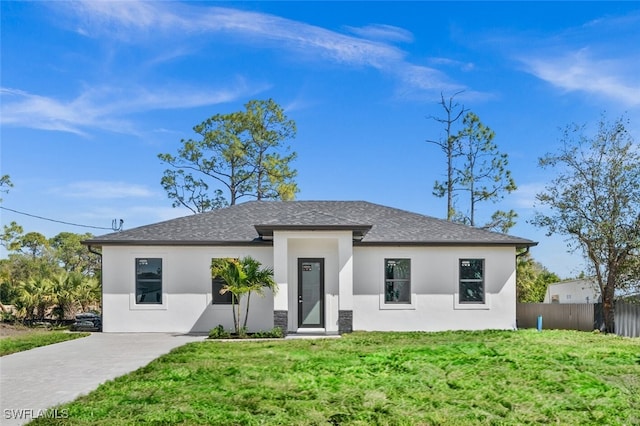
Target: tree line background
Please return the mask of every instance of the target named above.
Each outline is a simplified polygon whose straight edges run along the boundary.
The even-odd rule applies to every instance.
[[[536,197],[541,208],[531,223],[552,233],[566,236],[569,250],[581,253],[589,266],[585,274],[598,284],[602,295],[606,328],[613,332],[613,303],[617,291],[638,288],[640,280],[640,149],[627,130],[628,122],[622,117],[610,123],[603,114],[594,134],[589,134],[584,126],[572,124],[561,130],[560,149],[539,159],[539,167],[550,170],[553,179]],[[196,137],[181,140],[176,153],[160,153],[157,158],[168,166],[159,182],[174,206],[184,206],[196,214],[234,204],[244,200],[293,200],[299,189],[295,180],[297,173],[292,164],[297,155],[288,144],[296,136],[296,124],[274,100],[249,100],[241,111],[214,115],[192,128]],[[16,306],[16,314],[22,318],[41,318],[48,315],[64,318],[74,312],[98,305],[100,297],[100,258],[79,243],[92,235],[63,232],[51,239],[34,232],[25,233],[17,223],[5,225],[1,243],[9,253],[8,259],[0,259],[0,301]],[[488,223],[479,223],[476,213],[480,204],[496,204],[518,188],[508,167],[508,156],[494,143],[495,133],[478,116],[456,100],[460,92],[440,99],[441,115],[428,117],[443,125],[441,136],[425,139],[440,150],[444,157],[442,174],[446,179],[434,181],[433,196],[447,198],[445,219],[505,234],[516,224],[516,211],[495,210]],[[517,297],[519,302],[542,302],[549,283],[560,281],[559,277],[534,260],[528,252],[520,252],[517,258]],[[0,178],[0,190],[6,193],[12,185],[8,175]]]
[[[80,234],[62,232],[50,239],[37,232],[25,232],[15,221],[5,227],[0,242],[8,252],[8,257],[0,260],[0,309],[3,320],[17,320],[72,319],[78,312],[99,311],[101,300],[101,257],[88,251],[87,247],[82,245],[80,241],[93,237],[90,233]]]

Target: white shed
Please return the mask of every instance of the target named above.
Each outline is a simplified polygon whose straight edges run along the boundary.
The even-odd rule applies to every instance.
[[[600,290],[594,279],[575,279],[549,284],[545,296],[544,303],[562,303],[581,304],[598,303],[600,300]]]

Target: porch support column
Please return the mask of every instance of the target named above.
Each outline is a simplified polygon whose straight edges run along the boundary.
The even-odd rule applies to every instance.
[[[288,331],[288,295],[289,291],[288,286],[288,241],[286,237],[281,236],[278,232],[274,232],[273,241],[273,261],[274,279],[278,286],[278,290],[274,296],[274,327],[280,327],[285,335]]]
[[[353,248],[352,235],[350,234],[339,237],[338,244],[339,272],[339,301],[338,324],[338,331],[340,334],[353,332]]]

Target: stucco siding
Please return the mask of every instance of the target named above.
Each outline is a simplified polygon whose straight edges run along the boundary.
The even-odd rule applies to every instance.
[[[510,329],[515,327],[515,249],[511,247],[477,247],[463,248],[441,247],[355,247],[354,252],[354,302],[353,325],[355,330],[439,331],[443,330]],[[411,304],[386,304],[384,300],[384,262],[386,258],[411,258]],[[485,304],[460,304],[458,297],[459,259],[485,259]]]
[[[298,323],[297,271],[299,258],[323,258],[324,262],[325,332],[338,332],[339,309],[353,310],[353,330],[406,331],[425,331],[491,329],[510,329],[515,327],[516,309],[515,282],[515,248],[494,246],[458,248],[452,247],[354,247],[352,252],[344,247],[350,246],[350,234],[341,232],[327,233],[277,233],[277,241],[282,241],[284,273],[276,271],[282,286],[277,296],[278,300],[284,296],[283,305],[288,312],[289,331],[296,331]],[[213,305],[210,266],[211,258],[252,256],[268,267],[274,267],[274,249],[270,247],[196,247],[174,246],[104,246],[103,251],[103,331],[108,332],[207,332],[220,323],[227,329],[234,327],[230,305]],[[388,258],[411,258],[411,301],[406,304],[386,304],[384,298],[384,261]],[[137,304],[135,298],[136,258],[162,258],[162,304]],[[484,259],[485,302],[480,304],[460,304],[458,295],[460,259]],[[273,327],[274,296],[268,291],[265,297],[252,296],[248,327],[249,331],[267,330]]]
[[[103,250],[103,331],[109,332],[207,332],[220,323],[230,330],[234,326],[230,305],[212,305],[212,291],[210,267],[211,259],[221,257],[233,257],[240,258],[249,255],[260,261],[265,266],[272,267],[272,248],[222,247],[170,247],[148,246],[105,246]],[[162,303],[145,305],[135,303],[135,258],[162,258]],[[256,295],[252,296],[248,327],[249,331],[268,330],[273,326],[273,296],[268,292],[264,298]]]

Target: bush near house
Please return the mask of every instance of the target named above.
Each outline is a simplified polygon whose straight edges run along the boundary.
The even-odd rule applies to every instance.
[[[249,256],[240,259],[226,258],[213,259],[211,265],[212,278],[218,278],[223,280],[224,284],[220,292],[221,294],[232,293],[231,304],[235,334],[236,336],[243,337],[247,337],[247,323],[249,314],[251,295],[255,293],[262,296],[267,288],[276,293],[277,289],[277,285],[273,278],[273,268],[263,267],[261,263]],[[241,307],[241,303],[244,303],[245,307],[243,316]]]
[[[218,325],[209,332],[209,339],[231,339],[254,338],[284,338],[284,333],[280,327],[276,327],[271,330],[265,331],[260,331],[252,333],[247,333],[246,330],[239,334],[233,334],[225,330],[222,325]]]

